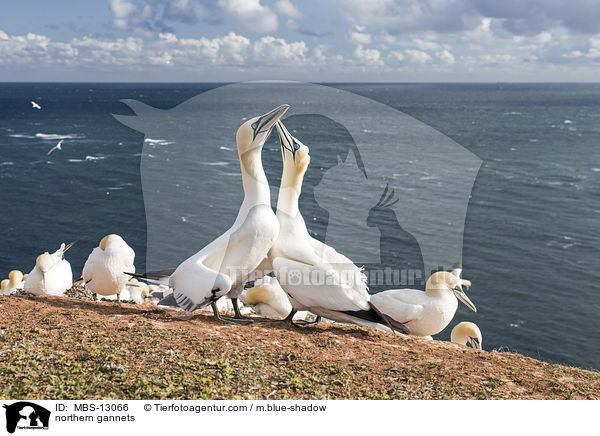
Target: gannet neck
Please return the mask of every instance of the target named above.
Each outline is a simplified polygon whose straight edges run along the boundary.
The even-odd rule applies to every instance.
[[[282,212],[294,218],[299,213],[298,202],[301,190],[303,176],[298,177],[293,167],[287,167],[284,162],[284,168],[283,172],[278,196],[277,209],[278,214]]]
[[[265,204],[270,205],[270,191],[268,183],[262,163],[262,147],[258,147],[239,155],[243,186],[245,198],[244,203],[253,205],[260,204]]]

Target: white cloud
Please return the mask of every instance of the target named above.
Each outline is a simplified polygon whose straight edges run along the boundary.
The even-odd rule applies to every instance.
[[[218,0],[219,7],[250,31],[256,33],[268,33],[276,31],[278,27],[278,21],[277,16],[269,7],[261,5],[260,0]]]
[[[131,15],[135,12],[137,8],[134,4],[127,0],[109,0],[109,4],[113,15],[113,23],[116,28],[123,30],[127,30],[129,26],[129,19]]]
[[[354,55],[361,65],[374,66],[383,66],[384,64],[383,60],[382,60],[380,51],[376,49],[364,49],[362,45],[359,45],[355,48]]]
[[[432,61],[432,57],[428,54],[425,52],[418,50],[413,49],[409,49],[405,51],[408,59],[411,63],[420,64],[426,64]]]
[[[446,64],[451,65],[455,63],[455,58],[454,56],[451,52],[447,50],[442,50],[444,51],[437,52],[436,55],[442,62]]]
[[[300,18],[301,14],[294,4],[289,0],[278,0],[274,5],[275,10],[279,13],[293,18]]]
[[[353,30],[349,32],[348,36],[348,40],[353,43],[358,44],[370,44],[372,40],[372,36],[368,33],[364,33],[356,30]]]
[[[308,48],[304,41],[289,43],[283,39],[270,36],[265,36],[255,42],[253,46],[253,61],[258,64],[262,64],[278,66],[282,67],[286,69],[297,66],[305,61]]]

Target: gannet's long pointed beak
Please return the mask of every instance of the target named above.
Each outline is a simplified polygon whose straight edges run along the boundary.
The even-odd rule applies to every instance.
[[[467,344],[472,347],[472,348],[481,350],[482,348],[481,344],[478,339],[478,338],[473,337],[469,337],[467,341]]]
[[[460,287],[458,287],[453,289],[453,291],[456,297],[461,301],[468,307],[475,312],[477,312],[477,310],[475,306]]]
[[[282,152],[285,157],[285,150],[289,151],[294,159],[296,151],[300,148],[295,139],[289,132],[282,122],[278,121],[276,124],[277,131],[280,139],[281,149],[282,147]]]
[[[267,133],[267,136],[265,136],[265,140],[268,135],[275,124],[285,113],[291,106],[287,104],[284,104],[269,112],[261,116],[252,127],[254,130],[254,138],[261,133]]]
[[[63,256],[66,251],[67,251],[76,243],[81,240],[85,238],[85,236],[82,236],[68,244],[63,250]]]

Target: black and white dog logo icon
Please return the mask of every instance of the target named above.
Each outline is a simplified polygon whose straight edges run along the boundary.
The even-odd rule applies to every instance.
[[[6,409],[6,428],[9,433],[14,433],[17,428],[22,429],[48,429],[51,412],[43,407],[31,402],[22,401],[7,405],[2,406]]]

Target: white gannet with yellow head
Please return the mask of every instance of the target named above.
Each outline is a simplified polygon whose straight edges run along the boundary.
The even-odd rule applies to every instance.
[[[66,290],[70,289],[73,284],[72,272],[70,263],[64,257],[65,254],[79,239],[66,245],[62,243],[59,249],[55,252],[51,254],[46,252],[37,257],[35,266],[27,276],[24,285],[25,292],[37,295],[45,295],[60,296],[64,294]]]
[[[441,271],[435,273],[427,280],[425,292],[413,289],[394,289],[381,292],[371,296],[371,303],[377,311],[393,319],[404,327],[404,332],[411,335],[420,336],[428,336],[437,334],[447,326],[454,316],[458,306],[457,298],[475,312],[476,308],[463,291],[462,286],[470,287],[471,283],[467,280],[460,279],[450,272]]]
[[[255,281],[255,286],[244,291],[240,298],[244,304],[252,307],[257,314],[273,319],[285,319],[292,310],[292,307],[286,293],[281,287],[276,278],[267,276],[263,278]]]
[[[242,176],[244,199],[235,221],[230,229],[179,265],[169,278],[169,285],[173,290],[173,296],[178,305],[187,310],[196,310],[210,304],[215,318],[223,322],[238,324],[246,324],[252,321],[240,314],[237,300],[247,282],[263,276],[271,270],[267,255],[279,232],[279,222],[271,207],[270,189],[262,164],[262,152],[263,146],[274,125],[288,109],[290,105],[283,105],[261,116],[252,118],[241,125],[236,133],[236,140]],[[226,295],[231,298],[235,315],[234,318],[222,318],[215,303],[221,297]]]
[[[482,350],[482,336],[481,332],[479,328],[475,323],[466,321],[462,321],[453,328],[451,334],[451,342],[464,346],[473,348],[475,349]]]
[[[109,234],[100,241],[99,246],[94,248],[84,265],[82,276],[86,287],[95,294],[99,294],[103,296],[117,295],[119,301],[121,292],[126,291],[126,287],[130,277],[126,272],[136,273],[134,264],[135,254],[134,250],[127,244],[121,236],[114,234]]]
[[[288,296],[293,309],[285,320],[291,322],[296,311],[305,310],[322,317],[341,322],[349,322],[385,330],[389,330],[381,316],[371,309],[365,274],[348,258],[331,247],[310,236],[298,205],[303,179],[310,162],[309,148],[290,134],[283,124],[279,121],[277,128],[280,139],[283,161],[283,168],[276,213],[280,223],[280,234],[269,254],[275,274],[281,286]]]
[[[142,304],[146,298],[150,296],[150,291],[149,287],[146,283],[139,281],[135,278],[131,278],[128,282],[127,286],[127,290],[129,294],[125,299],[122,295],[121,298],[132,301],[137,304]]]
[[[13,270],[9,272],[8,281],[4,289],[4,295],[8,295],[12,294],[21,289],[23,289],[23,277],[24,277],[22,272],[18,270]]]
[[[9,282],[9,279],[3,279],[0,283],[0,295],[8,295],[5,291],[8,286]]]

